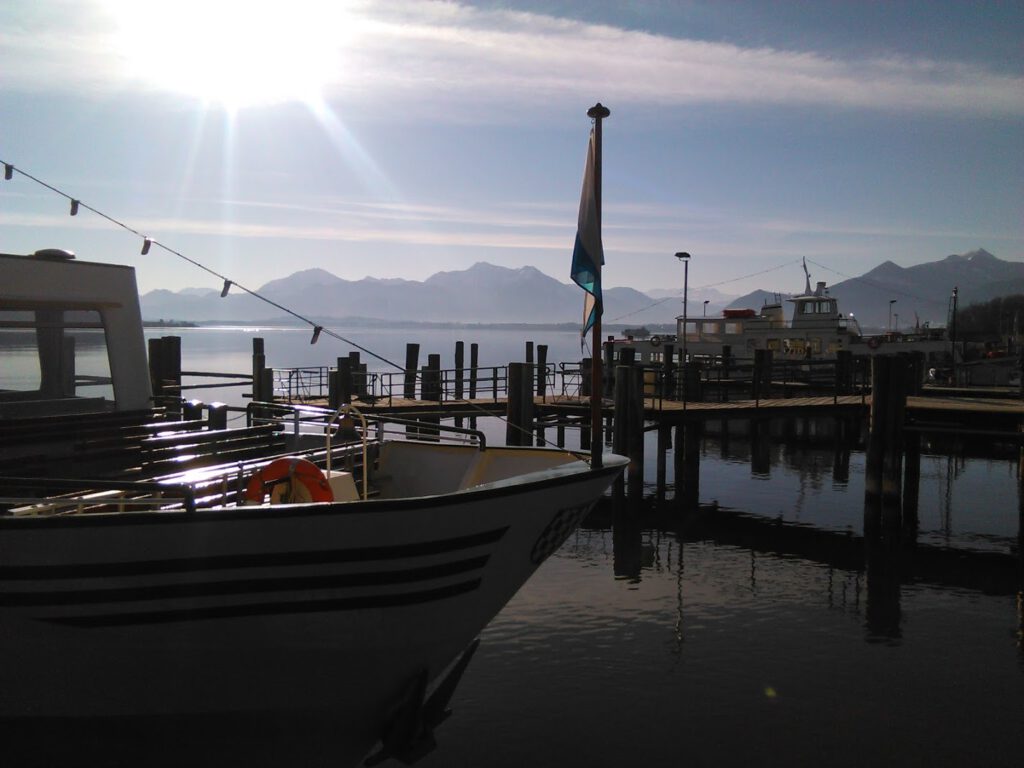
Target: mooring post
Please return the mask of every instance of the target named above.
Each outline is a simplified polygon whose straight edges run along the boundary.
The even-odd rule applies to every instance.
[[[851,390],[852,354],[849,350],[837,350],[834,365],[834,390],[836,396],[849,394]]]
[[[703,429],[700,421],[689,421],[685,425],[682,448],[684,473],[682,489],[683,493],[683,505],[685,510],[689,511],[698,509],[699,505],[700,450]]]
[[[755,349],[754,353],[753,370],[751,378],[751,385],[752,389],[751,396],[752,400],[759,401],[762,395],[762,382],[763,372],[765,365],[765,356],[766,350]]]
[[[615,336],[609,336],[607,341],[604,343],[602,353],[604,358],[602,370],[603,386],[603,397],[611,396],[613,391],[615,378],[615,354],[613,340]],[[594,354],[597,354],[597,350],[594,350]]]
[[[525,362],[531,365],[534,361],[534,341],[525,341]]]
[[[351,363],[352,386],[351,391],[354,399],[361,400],[365,400],[368,395],[368,387],[367,364],[361,362],[359,351],[351,351],[348,356]]]
[[[443,399],[441,380],[441,366],[439,354],[429,354],[427,363],[422,372],[422,400],[440,403]],[[437,414],[425,415],[418,420],[424,425],[420,430],[420,435],[429,435],[428,439],[435,440],[439,439],[439,431],[440,415],[439,410]]]
[[[157,338],[152,338],[148,340],[148,359],[151,388],[154,404],[162,404],[162,398],[164,393],[163,382],[163,347],[161,339]]]
[[[547,353],[548,351],[548,346],[543,344],[539,344],[536,349],[537,355],[536,380],[536,393],[538,397],[545,398],[546,394]]]
[[[630,366],[624,365],[618,365],[614,370],[613,431],[612,439],[613,447],[613,452],[622,455],[628,455],[629,437],[629,376]]]
[[[417,371],[419,368],[419,355],[420,345],[417,343],[406,343],[406,354],[405,371],[403,395],[404,399],[415,399],[416,395],[416,385]]]
[[[227,429],[227,407],[225,403],[221,402],[211,402],[207,408],[207,426],[209,430],[223,430]]]
[[[523,390],[532,391],[530,376],[530,367],[524,363],[510,362],[508,366],[506,421],[506,446],[522,446],[528,444],[528,440],[532,439],[532,431],[525,412],[526,398]]]
[[[671,441],[671,427],[663,421],[658,423],[657,436],[656,461],[656,495],[659,502],[664,501],[666,486],[667,452],[669,449]]]
[[[465,374],[464,363],[464,341],[456,341],[455,345],[454,362],[455,366],[454,397],[457,401],[462,401],[464,397],[464,378]],[[463,425],[463,418],[457,415],[454,420],[455,426],[461,428]]]
[[[470,362],[469,385],[469,399],[475,399],[477,395],[478,373],[479,345],[475,342],[470,344]]]
[[[165,394],[170,396],[168,403],[168,413],[180,417],[182,407],[181,338],[177,336],[162,337],[162,342],[164,346],[163,363]]]
[[[675,435],[673,441],[673,480],[675,505],[684,510],[684,504],[682,490],[685,477],[684,460],[685,460],[684,449],[684,433],[685,427],[683,423],[679,423],[674,426]]]
[[[464,393],[464,378],[465,374],[464,365],[464,341],[456,341],[455,346],[454,360],[455,370],[454,395],[455,399],[462,400]]]
[[[345,357],[339,357],[336,362],[337,364],[337,370],[336,399],[338,406],[350,404],[352,400],[353,390],[353,381],[352,362],[351,358]]]
[[[254,337],[252,340],[252,379],[253,391],[252,396],[254,401],[262,401],[264,398],[260,389],[263,378],[262,373],[265,367],[265,350],[264,339],[260,337]]]
[[[885,426],[887,417],[886,411],[889,400],[890,369],[887,356],[875,355],[871,361],[871,402],[869,420],[869,429],[865,461],[865,500],[880,500],[882,495],[882,480],[886,430]]]
[[[634,366],[629,368],[629,418],[630,424],[628,433],[629,445],[629,492],[631,496],[638,498],[642,497],[644,469],[644,370],[640,367]]]
[[[896,529],[900,524],[899,514],[902,492],[902,471],[904,436],[904,423],[906,404],[906,396],[909,374],[908,359],[904,356],[888,356],[889,376],[889,385],[886,402],[883,470],[882,482],[883,514],[891,517],[891,527]]]

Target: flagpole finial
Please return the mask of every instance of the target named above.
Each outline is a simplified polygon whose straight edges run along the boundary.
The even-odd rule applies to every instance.
[[[610,116],[610,110],[599,102],[587,110],[587,116],[594,119],[601,118],[606,118]]]

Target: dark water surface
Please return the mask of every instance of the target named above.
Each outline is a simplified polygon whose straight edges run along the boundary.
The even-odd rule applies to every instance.
[[[649,499],[638,507],[609,500],[530,581],[489,628],[452,704],[456,714],[439,730],[440,747],[422,766],[901,765],[1020,765],[1024,756],[1024,648],[1020,582],[1018,459],[1016,450],[986,450],[987,456],[924,454],[916,551],[902,542],[864,542],[863,455],[853,450],[846,467],[835,461],[834,447],[791,439],[772,441],[769,471],[753,471],[749,438],[708,436],[703,443],[700,514],[684,514],[675,506],[671,486],[662,505]],[[986,589],[971,586],[982,577]]]

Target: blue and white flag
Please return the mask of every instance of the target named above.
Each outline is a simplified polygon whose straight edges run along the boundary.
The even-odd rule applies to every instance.
[[[584,306],[582,335],[585,335],[593,326],[602,313],[601,266],[604,264],[603,250],[597,204],[596,155],[595,137],[593,129],[590,135],[579,211],[578,226],[573,254],[571,277],[586,293]]]

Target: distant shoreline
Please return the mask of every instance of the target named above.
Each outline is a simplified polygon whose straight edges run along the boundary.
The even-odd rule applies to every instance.
[[[412,329],[423,328],[438,330],[506,330],[579,332],[580,326],[576,323],[475,323],[428,321],[424,322],[410,321],[389,321],[364,318],[323,318],[314,320],[325,328],[344,327]],[[143,321],[144,327],[179,328],[241,328],[264,327],[307,329],[309,325],[296,323],[292,320],[278,318],[244,321],[230,320],[179,321],[175,320]],[[675,333],[675,326],[668,324],[645,324],[650,333]],[[635,327],[628,324],[608,324],[603,327],[607,332],[620,332],[628,328]]]

